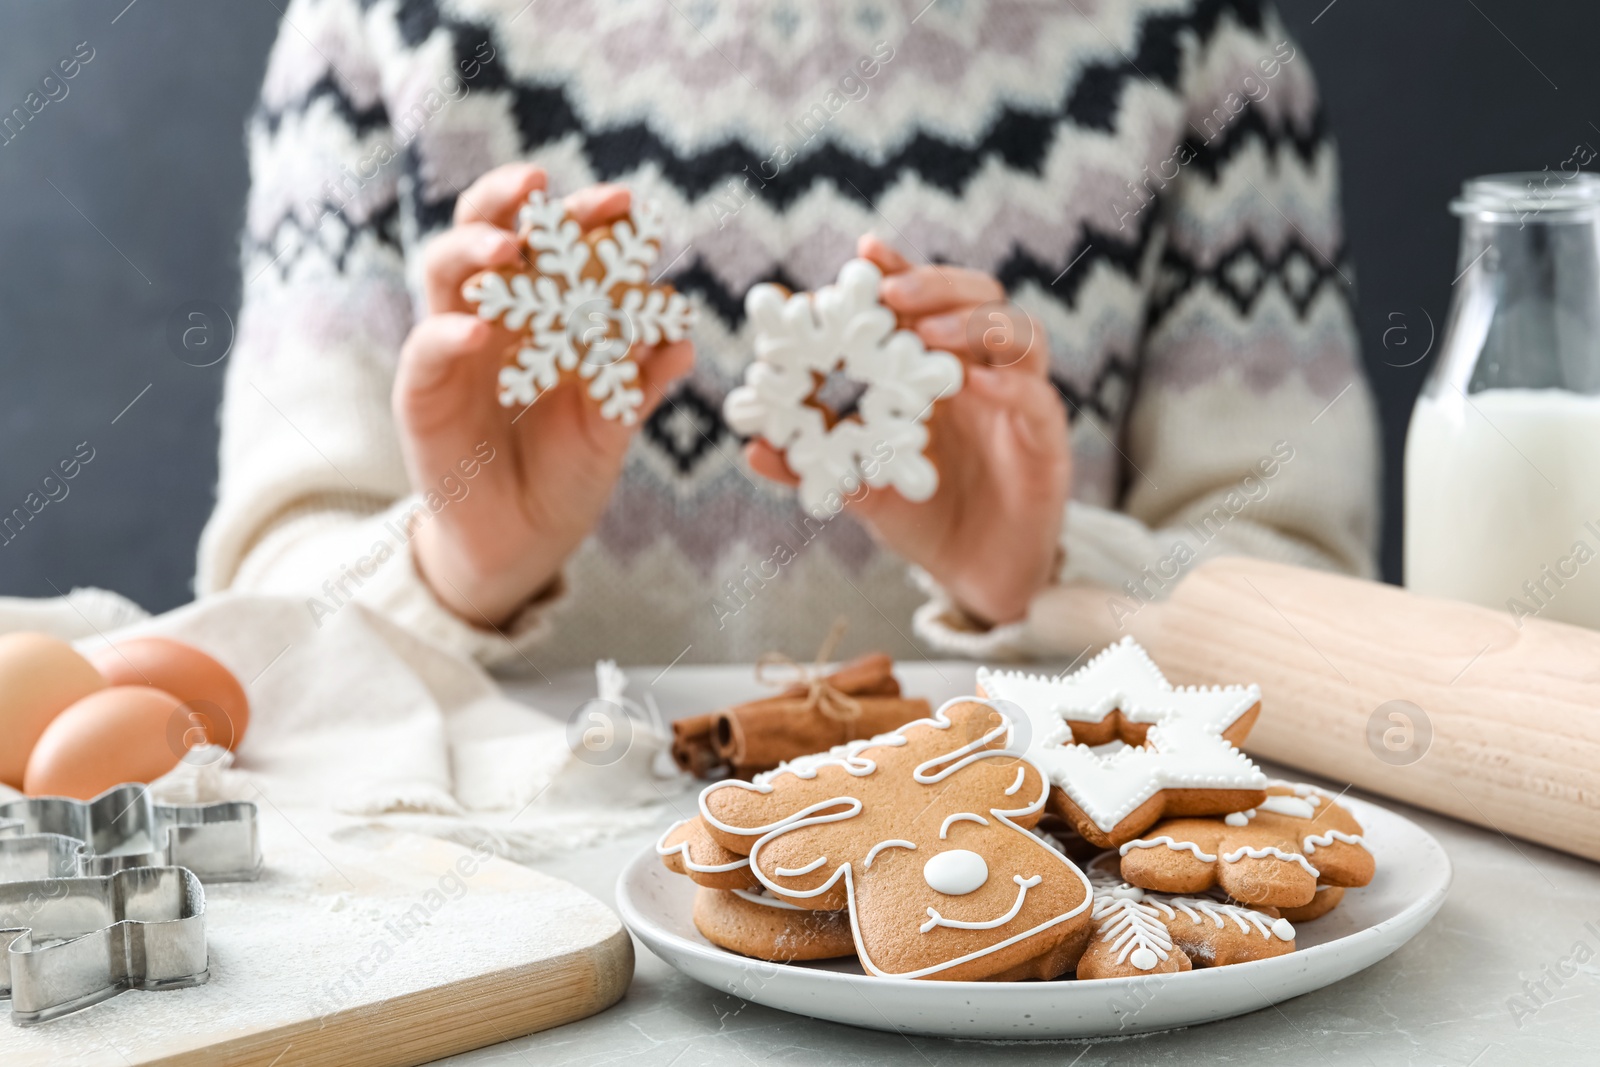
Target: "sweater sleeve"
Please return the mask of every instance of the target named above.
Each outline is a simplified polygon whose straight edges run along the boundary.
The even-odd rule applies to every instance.
[[[288,5],[248,133],[251,182],[242,252],[243,302],[224,387],[217,504],[200,541],[196,587],[200,595],[231,588],[301,597],[317,620],[360,600],[438,644],[487,662],[513,658],[544,633],[547,600],[532,605],[505,630],[477,630],[442,606],[419,576],[410,551],[415,528],[451,501],[442,491],[412,496],[389,403],[400,347],[414,319],[399,233],[402,151],[382,95],[382,70],[368,46],[358,0],[296,0]]]
[[[1117,509],[1071,502],[1065,519],[1058,587],[1037,597],[1026,621],[987,630],[966,617],[936,585],[916,619],[919,635],[943,650],[986,659],[1071,654],[1119,635],[1145,604],[1161,599],[1201,560],[1231,553],[1366,576],[1373,572],[1378,474],[1374,409],[1360,361],[1353,311],[1353,270],[1344,258],[1335,145],[1328,136],[1310,67],[1270,9],[1251,27],[1224,12],[1210,36],[1185,57],[1179,81],[1185,108],[1181,140],[1142,172],[1149,203],[1129,209],[1155,212],[1145,274],[1146,320],[1136,386],[1119,434],[1085,411],[1073,411],[1073,447],[1117,450],[1123,487]],[[1064,585],[1084,595],[1055,595]]]

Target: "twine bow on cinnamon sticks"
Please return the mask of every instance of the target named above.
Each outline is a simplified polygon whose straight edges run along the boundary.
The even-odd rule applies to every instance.
[[[812,665],[802,665],[782,653],[768,652],[758,659],[755,678],[764,685],[783,687],[779,694],[673,723],[672,753],[680,769],[705,779],[731,775],[743,778],[774,768],[783,761],[885,732],[931,713],[925,699],[903,697],[889,656],[880,652],[859,657],[826,674],[825,665],[843,632],[842,624],[835,623]]]
[[[862,703],[833,682],[823,670],[847,627],[844,619],[834,622],[811,665],[803,666],[782,652],[768,651],[758,658],[755,667],[755,676],[758,683],[783,690],[783,695],[788,696],[801,687],[806,690],[799,710],[817,712],[829,718],[848,723],[862,715]],[[787,680],[774,676],[780,669],[793,675]],[[874,677],[871,684],[881,684],[881,680]],[[850,666],[863,662],[857,659]],[[895,695],[899,691],[895,683]]]

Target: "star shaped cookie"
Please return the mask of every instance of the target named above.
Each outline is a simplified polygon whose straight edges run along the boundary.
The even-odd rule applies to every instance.
[[[1164,817],[1225,813],[1247,809],[1265,797],[1266,776],[1237,748],[1260,712],[1260,692],[1257,686],[1174,687],[1132,637],[1122,639],[1066,678],[981,669],[976,678],[981,694],[1019,706],[1033,732],[1026,752],[1047,773],[1052,785],[1050,810],[1067,820],[1081,837],[1103,848],[1119,847]]]

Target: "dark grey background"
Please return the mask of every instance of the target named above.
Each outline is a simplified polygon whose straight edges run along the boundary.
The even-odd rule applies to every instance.
[[[118,590],[156,611],[188,600],[196,540],[213,500],[218,403],[224,364],[198,370],[176,359],[166,340],[167,318],[184,303],[204,298],[236,311],[239,289],[236,250],[246,184],[243,129],[280,16],[273,0],[99,0],[5,0],[0,7],[0,114],[7,113],[82,40],[96,51],[63,100],[48,105],[16,141],[0,148],[0,515],[8,514],[55,464],[86,440],[96,452],[60,502],[49,504],[0,554],[0,594],[39,596],[89,583]],[[1399,578],[1399,457],[1411,404],[1427,364],[1409,366],[1428,337],[1425,315],[1441,323],[1455,271],[1456,230],[1445,206],[1464,176],[1500,170],[1557,168],[1579,141],[1600,146],[1594,49],[1600,38],[1600,5],[1482,0],[1282,0],[1281,10],[1318,72],[1342,149],[1348,230],[1357,263],[1365,355],[1382,408],[1387,459],[1385,574]]]

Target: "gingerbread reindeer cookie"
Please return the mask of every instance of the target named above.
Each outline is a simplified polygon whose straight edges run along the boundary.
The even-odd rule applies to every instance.
[[[530,405],[569,375],[583,382],[604,417],[634,424],[646,397],[637,384],[639,369],[633,358],[635,344],[649,346],[685,338],[695,318],[687,299],[670,286],[651,283],[649,271],[659,256],[664,227],[654,205],[638,205],[629,217],[584,233],[560,201],[548,200],[544,192],[536,189],[518,214],[518,238],[525,248],[526,269],[484,272],[469,279],[461,291],[483,320],[502,322],[507,329],[525,335],[512,364],[499,370],[499,402],[506,407]]]
[[[754,874],[774,897],[805,908],[848,911],[858,957],[867,972],[880,976],[958,980],[1052,978],[1072,968],[1083,948],[1089,925],[1090,887],[1081,870],[1030,832],[1046,802],[1048,785],[1037,766],[1006,746],[1013,731],[1006,704],[960,698],[893,732],[786,764],[747,783],[733,779],[714,783],[701,794],[700,807],[709,835],[731,852],[748,854]]]
[[[1257,806],[1218,818],[1177,819],[1156,824],[1143,836],[1121,845],[1121,875],[1133,885],[1169,892],[1195,893],[1217,886],[1234,899],[1249,904],[1302,910],[1313,904],[1319,884],[1344,888],[1369,884],[1376,866],[1361,837],[1361,827],[1351,814],[1330,797],[1302,784],[1272,783]]]
[[[1051,811],[1065,819],[1079,836],[1103,849],[1131,840],[1164,817],[1226,813],[1251,807],[1265,797],[1266,776],[1237,748],[1260,713],[1260,690],[1255,686],[1173,687],[1133,638],[1123,638],[1065,679],[980,668],[977,681],[982,694],[1016,703],[1027,713],[1032,734],[1026,752],[1045,770],[1052,784]]]
[[[1222,966],[1286,954],[1296,949],[1294,925],[1280,916],[1214,899],[1154,893],[1124,882],[1117,872],[1117,853],[1105,853],[1089,865],[1088,873],[1094,887],[1093,934],[1076,970],[1079,980],[1170,973],[1198,967]]]

